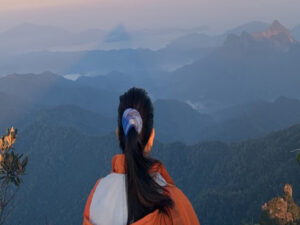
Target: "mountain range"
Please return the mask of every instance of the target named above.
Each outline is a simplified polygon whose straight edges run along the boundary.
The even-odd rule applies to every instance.
[[[176,99],[196,105],[205,113],[210,113],[226,107],[245,102],[254,101],[261,99],[271,101],[281,96],[286,96],[292,98],[299,98],[300,94],[298,88],[299,80],[297,74],[299,67],[298,59],[300,55],[300,45],[278,21],[274,21],[272,25],[264,31],[253,33],[229,34],[221,46],[207,47],[199,45],[207,36],[199,34],[191,35],[173,42],[164,48],[157,51],[142,49],[135,49],[104,51],[89,51],[77,53],[50,52],[38,53],[32,53],[24,58],[20,56],[17,61],[19,66],[14,66],[14,70],[21,71],[28,66],[34,64],[37,68],[31,67],[31,71],[42,71],[44,67],[63,72],[62,74],[87,74],[91,76],[81,76],[78,82],[85,86],[91,86],[103,90],[112,90],[119,93],[131,86],[141,86],[150,91],[154,98]],[[269,38],[267,34],[272,34]]]
[[[94,133],[98,135],[104,135],[114,131],[116,124],[118,96],[131,86],[130,79],[126,75],[117,73],[108,77],[81,78],[76,81],[67,80],[60,76],[48,72],[38,75],[34,74],[10,75],[0,79],[0,87],[3,92],[0,96],[2,104],[6,106],[1,109],[0,126],[4,129],[9,126],[13,125],[23,129],[33,121],[39,121],[44,124],[55,124],[59,126],[69,127],[90,135]],[[261,136],[271,132],[300,122],[300,100],[281,96],[271,101],[263,100],[247,101],[236,105],[225,107],[212,113],[202,113],[189,103],[175,99],[153,99],[155,112],[155,124],[158,140],[165,142],[181,141],[188,143],[196,143],[202,140],[238,141]],[[123,82],[114,82],[114,76],[119,80],[124,76]],[[150,96],[154,94],[150,91]]]
[[[298,61],[300,54],[300,45],[297,43],[286,42],[290,37],[283,32],[279,32],[279,35],[272,36],[272,38],[278,38],[281,44],[274,46],[273,39],[266,39],[258,40],[248,33],[244,32],[240,35],[233,34],[228,36],[222,47],[203,58],[189,65],[184,66],[171,74],[169,81],[158,95],[168,98],[175,98],[185,101],[189,100],[195,104],[208,105],[227,106],[247,101],[251,101],[260,99],[271,100],[281,96],[285,96],[299,98],[300,96],[298,85],[300,81],[297,74],[300,69]],[[273,23],[270,29],[275,28]],[[285,38],[280,39],[281,35]]]
[[[93,111],[97,111],[110,115],[111,113],[116,111],[118,100],[118,95],[112,91],[98,89],[85,86],[85,87],[78,86],[75,82],[66,79],[50,72],[46,72],[41,74],[28,74],[24,75],[16,74],[9,75],[0,79],[0,89],[7,95],[18,98],[19,101],[24,101],[33,107],[48,106],[55,106],[65,104],[76,104],[86,109]]]
[[[300,39],[300,24],[296,26],[291,30],[291,34],[299,43]]]
[[[264,137],[233,144],[228,144],[220,142],[203,142],[190,146],[180,143],[163,144],[156,142],[151,153],[163,162],[176,183],[190,199],[202,224],[214,224],[233,225],[240,224],[244,221],[257,220],[260,213],[260,206],[267,200],[280,193],[284,184],[288,182],[293,186],[295,199],[299,200],[300,193],[299,178],[299,168],[296,158],[296,154],[290,151],[300,147],[300,126],[299,125],[273,133]],[[30,160],[28,164],[27,174],[24,179],[24,184],[17,194],[17,206],[10,219],[9,223],[41,224],[46,220],[52,224],[81,224],[84,206],[89,192],[98,178],[110,172],[111,168],[110,163],[112,156],[120,151],[114,134],[102,137],[80,133],[75,129],[49,123],[45,124],[40,121],[35,121],[19,134],[18,141],[16,147],[17,151],[27,153]]]
[[[57,26],[46,25],[27,23],[23,23],[4,31],[0,32],[0,46],[2,50],[11,54],[15,54],[26,53],[34,51],[71,51],[94,50],[106,50],[122,48],[142,48],[158,49],[162,47],[167,43],[177,37],[194,32],[200,32],[205,30],[205,27],[201,26],[190,29],[180,29],[176,28],[164,29],[152,29],[128,30],[128,28],[122,24],[120,24],[110,29],[100,29],[102,28],[89,29],[78,32],[71,31]]]
[[[96,75],[109,73],[113,71],[123,72],[125,73],[149,70],[156,71],[172,71],[186,65],[194,62],[208,55],[222,45],[228,35],[233,34],[239,35],[243,32],[253,33],[254,32],[260,32],[267,27],[267,23],[257,22],[252,22],[228,31],[220,35],[206,35],[202,28],[188,29],[172,29],[152,31],[151,30],[129,31],[124,26],[120,25],[114,28],[110,31],[105,31],[97,29],[85,31],[75,34],[60,28],[30,24],[22,24],[3,33],[0,33],[0,45],[4,52],[0,54],[0,75],[5,75],[11,73],[27,73],[32,72],[39,73],[49,70],[56,73],[63,74],[77,73],[85,75]],[[154,42],[164,43],[160,47],[152,48],[147,48],[147,44],[142,44],[144,38],[148,42],[151,38],[157,40]],[[109,39],[110,34],[114,35],[114,40],[121,40],[119,41],[104,41]],[[122,41],[122,34],[126,33],[128,37],[126,41]],[[129,43],[140,43],[137,47]],[[116,45],[107,48],[102,45]],[[16,50],[11,50],[8,48],[16,48]],[[68,46],[62,47],[67,44]]]

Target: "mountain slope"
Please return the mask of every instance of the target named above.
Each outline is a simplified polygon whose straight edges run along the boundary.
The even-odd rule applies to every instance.
[[[107,135],[115,130],[116,126],[116,119],[112,117],[105,116],[98,113],[92,112],[75,105],[60,105],[55,107],[49,108],[44,108],[39,111],[34,117],[32,122],[38,122],[45,125],[62,127],[75,129],[86,135],[97,136]]]
[[[13,126],[20,128],[22,128],[32,122],[31,118],[32,118],[39,109],[38,107],[33,107],[32,105],[25,101],[21,100],[17,97],[14,97],[0,92],[0,101],[1,105],[0,110],[0,133],[3,134],[6,130],[6,128]]]
[[[300,126],[298,125],[285,130],[272,133],[265,137],[228,145],[218,142],[206,142],[191,146],[185,146],[180,144],[176,144],[159,146],[158,151],[159,158],[161,158],[166,165],[178,186],[182,188],[191,200],[202,224],[227,225],[235,225],[240,224],[244,221],[257,221],[260,214],[261,205],[268,199],[273,196],[280,194],[285,183],[291,183],[295,191],[294,195],[297,202],[300,202],[300,197],[299,166],[296,159],[296,154],[289,151],[300,147]],[[171,149],[171,156],[167,150]]]
[[[234,34],[239,35],[243,33],[244,32],[252,33],[257,32],[261,32],[268,28],[270,25],[266,23],[258,21],[254,21],[252,22],[248,22],[250,23],[243,24],[235,28],[231,29],[226,32],[226,34]]]
[[[172,73],[172,79],[156,94],[168,98],[176,98],[185,101],[189,100],[204,105],[219,105],[223,107],[243,102],[261,99],[269,100],[282,96],[294,97],[298,98],[300,95],[297,85],[300,81],[299,77],[296,72],[300,70],[299,64],[297,60],[300,55],[300,44],[292,44],[288,50],[276,47],[268,40],[257,40],[247,33],[243,33],[239,36],[235,35],[229,35],[224,43],[222,47],[200,60],[190,65],[185,66]]]
[[[280,193],[284,184],[289,183],[293,186],[295,191],[294,195],[296,200],[300,199],[299,167],[296,158],[296,154],[289,151],[300,147],[300,125],[284,130],[273,133],[265,137],[235,144],[226,144],[219,142],[205,142],[190,146],[178,143],[170,144],[161,144],[156,142],[152,153],[165,164],[175,182],[186,194],[190,198],[202,224],[215,225],[232,225],[241,224],[242,219],[248,221],[259,217],[260,207],[266,200]],[[73,129],[43,124],[36,122],[20,133],[16,149],[21,152],[27,152],[29,156],[27,175],[24,180],[24,184],[18,195],[19,203],[14,213],[10,218],[12,223],[37,224],[42,224],[46,216],[51,224],[81,224],[82,214],[85,202],[90,190],[97,179],[110,172],[110,161],[112,156],[119,152],[115,134],[104,137],[93,137],[84,135]]]
[[[296,41],[291,35],[289,30],[279,23],[279,21],[275,20],[269,28],[262,32],[256,32],[252,34],[252,35],[255,39],[260,40],[266,39],[269,40],[277,46],[285,46],[287,45],[296,43]]]
[[[199,137],[199,139],[204,140],[236,141],[259,137],[267,134],[270,132],[300,123],[300,101],[296,99],[292,99],[284,97],[281,97],[272,102],[261,101],[250,103],[246,103],[234,106],[220,111],[213,115],[216,120],[216,124],[206,129]]]
[[[50,126],[37,122],[28,127],[24,132],[20,133],[17,147],[18,151],[27,152],[30,159],[28,166],[27,175],[24,179],[24,184],[18,195],[19,203],[14,215],[19,215],[10,217],[13,223],[36,224],[44,223],[46,217],[50,224],[80,224],[82,221],[82,214],[87,197],[91,189],[98,177],[103,176],[109,172],[110,161],[113,154],[117,152],[117,146],[114,138],[110,137],[102,138],[98,136],[86,136],[78,132],[74,129],[57,126]]]
[[[299,43],[300,41],[300,25],[298,25],[291,30],[291,34]]]
[[[188,143],[195,143],[199,138],[199,134],[208,127],[214,125],[214,120],[209,115],[201,114],[197,111],[191,108],[188,104],[174,100],[158,100],[154,102],[154,119],[156,134],[159,140],[164,142],[181,141]]]
[[[118,93],[124,93],[128,88],[132,86],[136,86],[136,81],[134,80],[132,76],[122,73],[114,71],[106,75],[100,75],[93,77],[89,77],[85,76],[79,77],[76,81],[79,85],[86,86],[95,87],[93,88],[108,90],[113,90]]]
[[[56,106],[66,104],[73,104],[89,110],[99,112],[106,115],[111,115],[117,110],[118,98],[118,94],[111,91],[98,89],[84,86],[78,86],[75,82],[65,79],[61,76],[48,72],[40,74],[25,74],[21,75],[15,74],[0,78],[0,89],[8,95],[18,99],[20,101],[27,102],[31,107],[44,106]]]

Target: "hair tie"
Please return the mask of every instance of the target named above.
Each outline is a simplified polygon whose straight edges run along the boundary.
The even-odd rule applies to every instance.
[[[142,130],[143,122],[139,112],[135,109],[131,108],[127,108],[124,112],[122,118],[122,122],[123,130],[126,137],[128,133],[131,128],[134,127],[137,133],[140,134],[141,130]]]

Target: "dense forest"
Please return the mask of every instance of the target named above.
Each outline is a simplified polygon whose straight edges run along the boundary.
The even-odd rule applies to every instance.
[[[211,225],[217,224],[232,225],[250,221],[258,221],[263,203],[280,194],[283,187],[287,182],[293,186],[295,202],[300,202],[299,166],[297,162],[296,153],[291,151],[300,147],[300,124],[287,129],[272,133],[264,137],[231,144],[220,142],[203,142],[193,145],[187,145],[179,142],[165,145],[157,140],[151,154],[162,161],[175,181],[176,185],[184,191],[192,202],[201,223]],[[21,151],[27,152],[30,159],[28,166],[27,174],[24,179],[25,184],[19,192],[18,197],[19,204],[14,213],[19,216],[10,218],[12,223],[40,224],[47,220],[51,224],[77,224],[82,218],[82,214],[86,199],[90,190],[98,178],[110,172],[111,168],[110,162],[113,155],[120,152],[114,133],[102,137],[82,134],[75,129],[58,126],[47,125],[37,122],[31,125],[19,135],[19,139],[16,147]]]

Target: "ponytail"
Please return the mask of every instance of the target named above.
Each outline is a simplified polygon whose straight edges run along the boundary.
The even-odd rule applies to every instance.
[[[168,195],[163,194],[166,190],[154,181],[149,172],[150,169],[154,163],[159,161],[150,158],[144,157],[143,153],[143,149],[141,144],[138,139],[138,134],[135,129],[130,129],[126,138],[126,140],[124,152],[126,160],[126,184],[128,208],[128,217],[127,224],[130,224],[138,220],[157,209],[164,213],[167,213],[166,207],[171,207],[173,204],[173,202]]]
[[[127,202],[128,210],[128,214],[127,225],[128,225],[142,218],[148,214],[158,209],[162,213],[167,213],[169,208],[173,207],[173,201],[167,194],[167,190],[156,182],[149,173],[150,169],[156,164],[161,164],[158,160],[149,157],[145,157],[143,153],[152,132],[153,126],[153,106],[151,101],[147,94],[143,89],[135,88],[131,88],[127,92],[120,96],[120,102],[118,110],[118,133],[120,146],[125,156]]]

